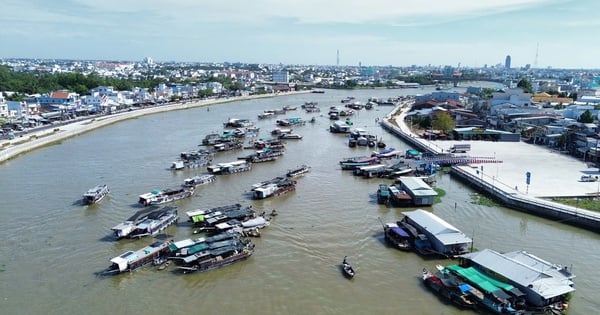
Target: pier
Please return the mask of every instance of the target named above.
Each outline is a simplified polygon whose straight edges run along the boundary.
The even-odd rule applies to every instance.
[[[486,166],[484,171],[484,163],[501,163],[514,161],[504,161],[496,159],[496,152],[491,156],[484,157],[483,155],[476,157],[449,155],[449,149],[444,148],[440,142],[436,143],[416,136],[403,121],[410,106],[406,103],[392,110],[380,123],[382,128],[395,135],[419,150],[428,154],[422,160],[437,161],[444,161],[452,165],[450,174],[477,190],[492,197],[506,207],[559,222],[587,229],[600,234],[600,213],[549,201],[543,198],[558,197],[589,198],[600,194],[600,184],[594,183],[583,183],[578,180],[581,173],[592,172],[596,173],[599,171],[582,169],[576,164],[557,168],[556,162],[552,162],[552,158],[539,158],[532,167],[536,167],[535,175],[545,172],[544,176],[552,176],[553,180],[537,178],[535,191],[530,191],[529,178],[525,187],[525,173],[504,171],[500,173],[497,167],[495,171],[489,171],[490,167]],[[483,144],[491,144],[479,141],[468,141],[474,145]],[[571,186],[569,179],[576,183]],[[456,142],[448,141],[448,146]],[[496,142],[490,145],[499,146]],[[532,151],[528,155],[536,155]],[[557,159],[564,156],[556,155]],[[532,150],[540,147],[531,147]],[[518,185],[522,186],[520,191]]]

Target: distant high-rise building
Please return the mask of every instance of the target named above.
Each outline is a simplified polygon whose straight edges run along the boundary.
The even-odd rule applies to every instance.
[[[336,66],[340,67],[339,66],[339,49],[337,50],[336,61]]]
[[[511,67],[511,56],[509,55],[507,55],[505,61],[505,69],[510,69]]]
[[[273,72],[273,79],[272,81],[276,83],[289,83],[289,75],[288,71],[280,71],[276,72]]]
[[[146,57],[145,60],[144,60],[147,65],[152,65],[153,63],[153,61],[151,57]]]

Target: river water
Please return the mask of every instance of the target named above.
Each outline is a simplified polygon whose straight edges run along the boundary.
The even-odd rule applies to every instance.
[[[213,106],[146,116],[118,123],[35,151],[0,165],[0,240],[0,307],[2,314],[108,314],[112,313],[185,314],[470,314],[445,304],[422,286],[419,276],[423,267],[433,268],[436,263],[450,264],[443,260],[425,260],[416,254],[397,251],[384,246],[380,221],[396,221],[407,208],[387,208],[376,204],[374,194],[381,179],[362,179],[340,169],[338,161],[345,157],[370,154],[370,148],[348,148],[343,135],[328,133],[329,120],[326,114],[330,106],[342,106],[340,99],[351,96],[364,103],[371,96],[383,98],[405,94],[428,93],[430,88],[414,90],[386,90],[328,91],[324,94],[303,94],[229,103]],[[100,278],[94,274],[110,265],[109,259],[128,250],[136,250],[150,243],[151,239],[113,241],[108,237],[111,228],[140,209],[136,204],[139,195],[155,189],[177,187],[187,177],[202,173],[204,169],[171,172],[168,168],[181,152],[196,149],[202,138],[211,131],[221,131],[227,118],[250,118],[262,129],[259,136],[268,137],[277,119],[256,120],[257,114],[264,110],[280,108],[287,105],[299,107],[284,117],[316,118],[316,122],[293,128],[305,139],[288,141],[285,155],[273,162],[255,164],[250,172],[218,177],[215,183],[200,187],[193,198],[176,202],[182,216],[179,224],[164,231],[174,240],[191,237],[193,229],[185,224],[185,211],[240,203],[267,211],[277,209],[279,214],[263,232],[261,238],[255,238],[256,253],[248,260],[212,272],[183,275],[150,267],[114,277]],[[438,175],[437,186],[448,192],[440,204],[427,208],[474,239],[476,249],[490,248],[502,252],[522,249],[549,261],[571,267],[578,276],[569,314],[593,314],[600,308],[600,291],[598,287],[600,252],[600,235],[505,208],[477,205],[472,202],[473,190],[447,175]],[[271,199],[252,201],[244,194],[253,183],[279,176],[301,164],[311,164],[312,172],[299,179],[296,191]],[[380,106],[370,111],[359,111],[352,118],[356,125],[382,137],[388,145],[400,149],[410,148],[377,126],[375,120],[386,115],[393,108]],[[111,188],[110,196],[97,205],[81,206],[81,195],[89,188],[106,182]],[[346,254],[358,274],[350,282],[341,275],[339,265]],[[226,162],[248,154],[249,150],[219,153],[214,162]],[[299,106],[307,101],[317,101],[322,110],[320,114],[305,113]]]

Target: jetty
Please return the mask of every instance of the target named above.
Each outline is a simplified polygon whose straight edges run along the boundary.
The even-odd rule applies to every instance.
[[[600,196],[600,182],[580,182],[581,174],[600,175],[599,169],[589,169],[583,162],[540,147],[518,142],[508,142],[504,143],[480,141],[433,141],[417,136],[403,121],[410,106],[404,103],[392,110],[380,123],[382,128],[406,142],[424,154],[423,160],[451,167],[450,175],[466,183],[475,189],[493,198],[506,207],[546,218],[550,220],[583,228],[600,233],[600,213],[549,201],[551,197],[574,198],[588,198]],[[459,155],[450,152],[458,142],[469,145],[468,152],[477,152],[477,156]],[[478,148],[486,148],[489,154],[479,154]],[[510,155],[511,159],[498,158]]]

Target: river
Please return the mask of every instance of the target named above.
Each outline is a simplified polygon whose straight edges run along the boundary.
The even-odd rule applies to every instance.
[[[421,268],[452,262],[443,260],[426,260],[416,254],[397,251],[385,246],[380,221],[398,220],[407,208],[388,208],[376,204],[374,194],[381,179],[362,179],[340,169],[338,161],[345,157],[370,154],[370,148],[348,148],[343,135],[328,133],[329,120],[326,114],[330,106],[342,106],[340,99],[351,96],[364,103],[371,96],[386,98],[403,94],[429,93],[433,88],[409,90],[328,90],[323,94],[303,94],[237,102],[146,116],[125,121],[42,148],[0,165],[0,240],[0,308],[3,314],[165,314],[469,314],[441,301],[420,283]],[[179,224],[165,230],[172,239],[179,240],[192,236],[192,229],[185,224],[185,211],[239,203],[267,211],[276,208],[279,214],[254,242],[257,250],[250,259],[215,271],[184,275],[149,267],[134,272],[106,278],[96,277],[94,273],[108,267],[110,258],[129,250],[136,250],[150,243],[151,239],[111,241],[110,229],[140,209],[136,204],[139,195],[157,188],[170,188],[180,185],[184,179],[204,171],[200,169],[173,172],[168,168],[181,152],[196,149],[204,136],[212,131],[221,131],[227,118],[250,118],[262,129],[259,136],[268,137],[277,118],[257,120],[257,113],[287,105],[299,107],[284,117],[316,118],[316,122],[293,128],[305,139],[288,141],[285,155],[276,161],[255,164],[250,172],[218,177],[215,183],[200,187],[193,198],[174,203],[182,216]],[[427,208],[474,239],[475,248],[490,248],[500,252],[525,250],[548,261],[573,268],[576,289],[570,307],[570,314],[591,314],[600,309],[597,264],[600,260],[600,235],[498,206],[485,206],[472,203],[473,190],[445,174],[439,174],[436,185],[447,192],[440,203]],[[244,194],[253,183],[279,176],[302,163],[312,165],[312,171],[298,180],[297,191],[270,199],[252,201]],[[393,107],[379,106],[370,111],[358,111],[352,119],[355,125],[383,138],[389,147],[408,149],[407,145],[384,131],[375,122],[385,116]],[[89,188],[106,182],[111,188],[110,196],[97,205],[81,206],[81,195]],[[357,273],[353,280],[345,280],[338,267],[346,254]],[[226,162],[248,154],[248,150],[218,153],[214,162]],[[320,114],[305,113],[299,106],[308,101],[317,101],[322,110]]]

